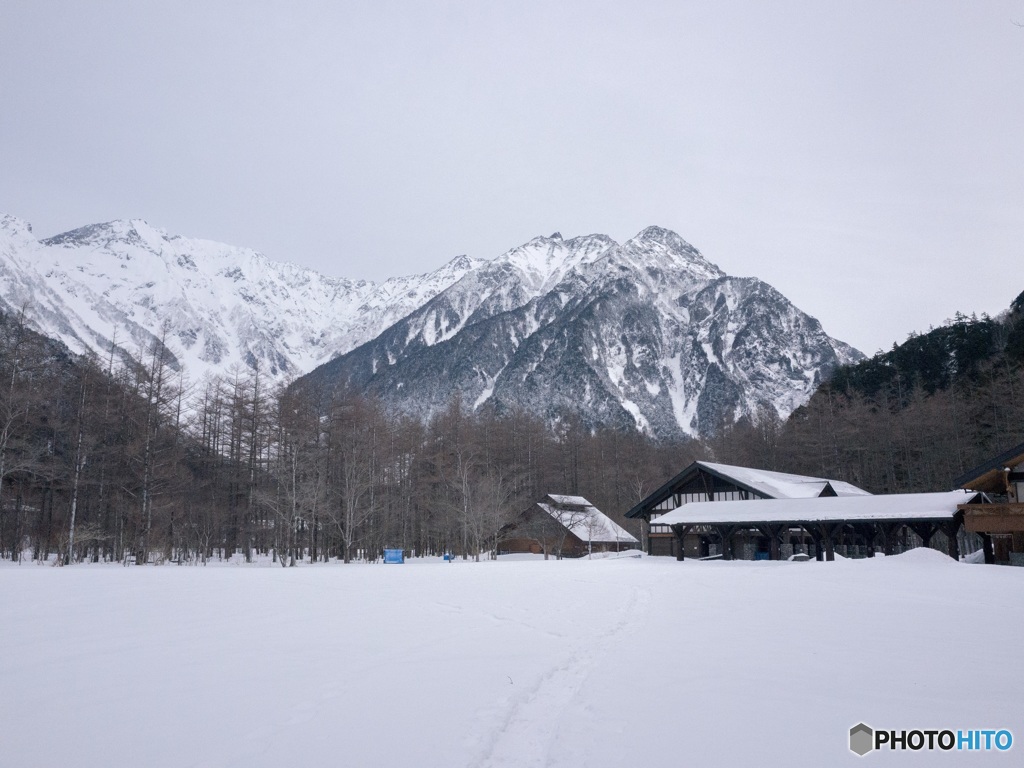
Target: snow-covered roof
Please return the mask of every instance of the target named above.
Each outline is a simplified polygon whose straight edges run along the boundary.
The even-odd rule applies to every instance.
[[[538,502],[538,506],[563,525],[578,538],[584,542],[632,544],[638,543],[637,539],[595,507],[583,497],[549,494],[544,501]]]
[[[718,474],[729,478],[758,492],[774,499],[790,499],[818,497],[828,483],[838,496],[868,496],[868,492],[844,481],[735,466],[699,461],[697,464]]]
[[[548,494],[546,498],[558,505],[571,506],[575,506],[594,507],[591,503],[582,496]]]
[[[767,499],[752,501],[725,501],[682,505],[658,518],[657,525],[690,524],[725,524],[889,520],[953,518],[959,504],[968,503],[976,497],[976,493],[959,490],[949,492],[777,499]]]

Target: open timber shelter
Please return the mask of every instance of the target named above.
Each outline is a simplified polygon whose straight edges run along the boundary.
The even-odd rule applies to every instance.
[[[846,556],[874,556],[876,551],[892,554],[917,545],[937,546],[956,559],[962,550],[964,507],[982,500],[982,494],[965,490],[937,493],[874,495],[845,481],[697,461],[677,475],[626,513],[626,517],[646,519],[649,529],[648,554],[703,558],[778,559],[802,553],[820,559],[833,560],[838,550]]]
[[[961,491],[950,492],[763,500],[755,504],[742,501],[727,501],[710,504],[686,505],[664,515],[658,522],[670,527],[679,543],[676,548],[678,559],[683,559],[685,549],[681,544],[690,532],[720,541],[722,559],[733,559],[735,552],[735,538],[738,533],[754,534],[754,559],[781,559],[784,544],[806,551],[812,545],[816,559],[834,560],[836,544],[856,548],[855,553],[872,558],[878,546],[887,555],[895,554],[903,530],[908,529],[920,537],[925,546],[930,545],[936,533],[944,534],[946,551],[954,560],[960,557],[959,533],[964,514],[959,506],[968,504],[980,494]]]

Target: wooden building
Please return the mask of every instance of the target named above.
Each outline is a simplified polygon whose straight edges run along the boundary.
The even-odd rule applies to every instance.
[[[648,554],[699,557],[722,554],[719,541],[712,530],[699,527],[691,528],[683,538],[677,537],[669,525],[658,522],[661,516],[684,505],[702,502],[720,502],[831,497],[870,496],[868,492],[843,481],[706,462],[697,460],[627,512],[625,517],[644,520],[648,528]],[[749,538],[742,543],[744,551],[753,546],[763,546],[763,542],[751,543]],[[755,557],[765,555],[759,548],[752,553]]]
[[[498,535],[497,549],[499,554],[526,553],[573,557],[581,557],[593,552],[607,552],[634,549],[640,545],[637,539],[601,512],[583,497],[550,494],[523,511],[510,523],[502,528]]]
[[[1024,565],[1024,442],[993,458],[956,479],[955,485],[960,488],[981,492],[985,495],[987,503],[962,507],[965,529],[981,535],[985,553],[985,563]]]
[[[686,548],[683,543],[688,535],[717,541],[724,559],[734,559],[738,536],[754,542],[754,559],[780,559],[786,555],[786,547],[811,547],[817,560],[834,560],[837,545],[856,547],[856,554],[872,558],[878,548],[886,554],[894,554],[904,532],[910,530],[928,547],[937,533],[944,534],[938,541],[952,559],[960,559],[959,535],[966,508],[982,494],[960,490],[948,492],[880,495],[820,496],[816,497],[765,499],[753,504],[743,500],[723,501],[711,504],[685,504],[658,517],[658,524],[669,526],[675,538],[677,558],[683,559]]]

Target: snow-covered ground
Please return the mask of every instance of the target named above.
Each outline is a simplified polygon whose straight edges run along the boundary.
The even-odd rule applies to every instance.
[[[662,558],[371,565],[283,568],[236,567],[2,566],[0,579],[0,765],[7,766],[374,766],[824,766],[866,764],[1019,764],[1022,742],[1007,753],[873,753],[860,759],[847,750],[847,730],[859,721],[885,728],[1008,728],[1024,740],[1024,665],[1020,664],[1024,619],[1024,569],[958,564],[933,551],[918,550],[898,557],[828,563],[676,562]]]

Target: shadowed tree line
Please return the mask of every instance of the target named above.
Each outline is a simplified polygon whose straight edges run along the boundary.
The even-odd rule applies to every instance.
[[[450,553],[475,559],[492,551],[496,531],[514,514],[548,492],[581,494],[616,517],[693,456],[694,446],[656,444],[638,434],[610,431],[589,432],[569,416],[555,430],[527,414],[467,413],[458,401],[428,424],[387,412],[377,401],[353,395],[331,396],[270,387],[258,370],[188,386],[163,343],[133,352],[137,363],[113,352],[106,360],[73,356],[60,344],[31,332],[20,315],[0,317],[0,551],[5,558],[139,562],[205,562],[211,558],[268,556],[286,566],[301,561],[376,559],[385,547],[399,547],[416,554]]]

